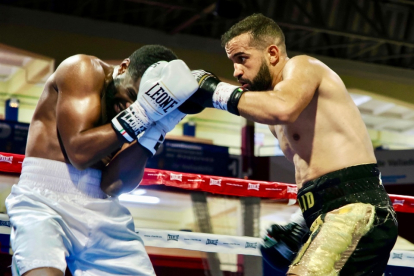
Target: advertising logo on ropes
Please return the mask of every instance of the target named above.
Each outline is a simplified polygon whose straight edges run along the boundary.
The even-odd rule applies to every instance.
[[[210,185],[214,185],[221,186],[221,183],[222,179],[210,179]]]
[[[218,238],[217,240],[213,240],[207,239],[206,241],[206,245],[210,244],[215,245],[217,246],[218,242]]]
[[[13,156],[6,156],[0,155],[0,162],[10,163],[11,165],[13,158]]]
[[[403,206],[405,201],[404,199],[402,200],[394,199],[393,204],[394,205],[399,205]]]
[[[288,185],[287,189],[287,193],[292,193],[297,194],[297,187],[289,187]]]
[[[260,185],[261,184],[254,184],[248,183],[248,190],[255,190],[259,191]]]
[[[403,253],[393,253],[392,259],[402,259],[403,255]]]
[[[170,176],[170,180],[177,180],[181,182],[182,182],[182,174],[177,174],[171,173]]]
[[[12,227],[11,226],[10,221],[6,221],[0,220],[0,226]]]
[[[245,248],[251,248],[256,249],[257,247],[257,242],[255,243],[246,242]]]
[[[179,235],[172,235],[168,234],[167,237],[167,241],[173,240],[174,241],[178,241]]]

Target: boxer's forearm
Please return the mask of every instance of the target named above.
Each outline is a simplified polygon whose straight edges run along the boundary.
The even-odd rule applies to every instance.
[[[63,143],[68,157],[72,165],[79,169],[85,169],[95,164],[121,147],[124,142],[123,138],[117,135],[110,124],[106,124],[80,133],[68,139],[63,139]]]
[[[105,193],[111,196],[117,196],[123,193],[129,192],[136,188],[141,181],[144,174],[144,170],[148,159],[150,155],[149,151],[141,146],[139,143],[134,142],[124,148],[120,151],[115,156],[105,168],[102,173],[101,188]]]
[[[291,123],[296,120],[302,110],[298,108],[297,102],[291,99],[280,98],[277,91],[268,91],[252,92],[248,91],[243,94],[238,105],[238,110],[241,116],[249,120],[260,123],[270,125],[278,125]]]

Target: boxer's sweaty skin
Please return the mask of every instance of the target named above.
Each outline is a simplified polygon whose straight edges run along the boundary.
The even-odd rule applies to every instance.
[[[339,76],[327,66],[318,60],[308,56],[299,56],[289,59],[275,44],[263,50],[250,46],[250,36],[245,33],[234,38],[226,44],[226,51],[228,56],[233,62],[235,70],[233,75],[239,79],[253,80],[257,75],[264,61],[269,67],[271,80],[271,84],[267,91],[245,92],[241,98],[238,107],[240,115],[250,120],[268,125],[274,136],[278,138],[281,148],[288,160],[294,163],[298,188],[305,182],[330,172],[354,165],[376,162],[370,138],[358,109],[352,100]]]
[[[101,187],[107,194],[112,195],[119,193],[124,188],[134,188],[141,180],[146,162],[149,156],[146,150],[137,143],[131,144],[129,150],[119,155],[118,159],[123,159],[125,166],[119,166],[120,160],[114,160],[114,166],[105,166],[111,159],[112,155],[122,147],[125,141],[113,129],[110,123],[112,116],[120,112],[136,100],[139,84],[126,75],[115,88],[113,81],[114,68],[96,57],[83,55],[76,55],[64,60],[48,79],[35,111],[30,125],[26,150],[26,157],[36,157],[70,163],[79,169],[92,168],[103,169],[103,175]],[[125,59],[118,69],[118,75],[124,73],[129,64],[129,60]],[[124,182],[133,183],[133,187],[123,186]],[[129,170],[128,164],[134,165],[135,170]],[[127,162],[129,157],[135,162]]]
[[[105,107],[103,98],[110,82],[112,81],[113,67],[95,57],[83,55],[77,55],[64,60],[52,75],[48,78],[32,119],[30,126],[26,151],[26,156],[43,158],[70,163],[79,168],[94,167],[101,165],[99,161],[120,147],[124,142],[117,137],[110,124],[104,124],[103,120],[106,116],[107,111]],[[120,91],[117,96],[122,99],[124,103],[132,101],[124,91]]]

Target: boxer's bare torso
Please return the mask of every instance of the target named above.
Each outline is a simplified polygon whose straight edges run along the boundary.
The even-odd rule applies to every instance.
[[[340,77],[324,64],[310,57],[300,57],[312,60],[314,70],[318,70],[321,77],[321,81],[310,102],[293,123],[279,125],[270,125],[269,127],[274,136],[278,138],[281,148],[287,159],[293,162],[295,166],[295,175],[298,188],[305,182],[330,172],[354,165],[376,162],[370,138],[358,109],[352,100]]]
[[[338,75],[327,66],[317,59],[304,55],[288,58],[283,46],[274,44],[262,48],[255,46],[249,33],[244,33],[231,39],[225,46],[228,58],[233,62],[234,70],[233,74],[243,86],[252,92],[245,92],[240,99],[238,107],[241,116],[253,121],[268,125],[274,136],[278,138],[282,150],[287,158],[294,163],[298,188],[305,182],[316,178],[330,172],[354,165],[376,162],[371,141],[358,109],[352,100],[344,84]]]
[[[114,114],[125,108],[125,102],[133,102],[128,97],[127,92],[116,94],[112,102],[115,106],[106,107],[106,93],[112,92],[108,88],[113,80],[112,75],[114,68],[96,57],[83,55],[76,55],[64,60],[46,82],[44,89],[34,113],[30,126],[26,150],[26,156],[43,158],[70,163],[80,163],[82,168],[90,167],[101,168],[103,164],[102,160],[108,153],[118,149],[121,144],[109,123],[107,111],[114,110]],[[80,156],[82,152],[90,157]]]

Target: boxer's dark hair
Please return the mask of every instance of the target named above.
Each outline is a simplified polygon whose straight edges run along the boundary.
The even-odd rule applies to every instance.
[[[263,49],[268,46],[276,43],[277,46],[281,48],[285,51],[285,40],[284,33],[278,25],[274,20],[263,15],[259,13],[251,15],[240,21],[231,27],[227,32],[222,35],[221,40],[221,44],[224,48],[228,42],[234,38],[242,34],[247,33],[251,34],[251,38],[250,44],[251,46]]]
[[[173,51],[163,46],[159,45],[145,45],[137,50],[129,56],[130,62],[129,66],[127,70],[131,76],[135,81],[143,75],[147,68],[156,62],[161,61],[165,61],[169,62],[178,58]]]

